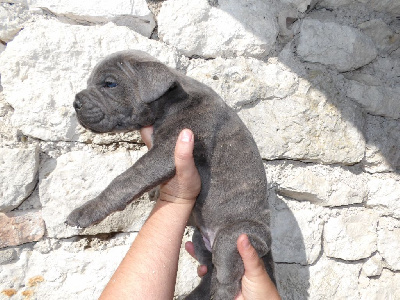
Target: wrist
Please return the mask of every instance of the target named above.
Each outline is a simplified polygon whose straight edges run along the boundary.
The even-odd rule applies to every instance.
[[[167,203],[177,204],[181,205],[185,205],[193,207],[195,203],[196,199],[196,197],[194,198],[185,198],[179,197],[166,193],[161,190],[160,193],[159,197],[157,200],[157,201],[161,201]]]

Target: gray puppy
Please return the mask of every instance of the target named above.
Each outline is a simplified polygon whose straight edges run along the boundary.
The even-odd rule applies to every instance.
[[[85,127],[97,133],[137,130],[145,126],[153,125],[153,147],[130,168],[116,178],[111,183],[99,196],[73,211],[68,217],[67,223],[72,226],[86,227],[99,222],[113,212],[123,209],[134,199],[175,175],[174,154],[175,144],[180,131],[185,128],[191,129],[195,134],[194,160],[200,174],[202,186],[192,213],[197,229],[193,237],[196,255],[200,263],[207,265],[208,271],[197,288],[186,299],[233,299],[240,289],[244,268],[236,244],[238,236],[244,232],[248,235],[252,244],[263,259],[266,269],[273,280],[273,262],[271,252],[271,241],[267,200],[267,185],[264,167],[256,145],[250,133],[240,119],[211,88],[168,67],[142,51],[122,51],[114,54],[106,58],[95,67],[88,81],[88,87],[76,95],[74,106],[80,123]]]

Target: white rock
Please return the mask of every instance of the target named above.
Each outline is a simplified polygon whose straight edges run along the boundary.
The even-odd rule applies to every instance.
[[[121,50],[136,49],[145,51],[172,67],[177,67],[179,57],[176,51],[158,42],[148,39],[124,27],[117,26],[111,23],[101,26],[73,26],[50,20],[40,20],[27,27],[10,43],[0,57],[0,70],[2,77],[2,85],[4,89],[5,100],[11,104],[15,110],[12,119],[14,127],[19,128],[23,134],[47,141],[56,141],[87,140],[86,132],[78,124],[72,105],[74,95],[86,86],[86,81],[95,64],[107,55]]]
[[[62,15],[78,21],[97,22],[116,21],[116,23],[125,21],[129,27],[130,22],[135,30],[148,37],[149,37],[155,26],[155,21],[149,9],[145,0],[116,0],[110,5],[109,1],[105,0],[96,1],[92,0],[81,1],[79,0],[64,1],[60,0],[27,0],[30,7],[36,7],[45,8],[58,15]]]
[[[294,162],[287,162],[283,163],[277,162],[266,163],[266,170],[268,181],[271,185],[276,186],[276,189],[279,194],[300,201],[307,201],[324,206],[340,206],[365,202],[367,198],[366,183],[365,179],[361,176],[355,174],[349,169],[338,167],[317,165]]]
[[[367,141],[364,165],[365,170],[369,172],[382,172],[395,171],[400,168],[400,150],[399,146],[400,142],[400,120],[393,120],[367,115],[366,130],[366,137]]]
[[[20,4],[14,4],[12,5],[8,3],[0,3],[0,40],[7,43],[13,39],[23,27],[23,22],[27,17],[25,13],[26,7]]]
[[[368,259],[364,264],[362,268],[362,272],[367,276],[370,277],[379,276],[382,274],[383,266],[383,261],[381,256],[377,253]]]
[[[118,175],[134,164],[134,162],[144,153],[134,152],[129,152],[125,150],[118,150],[118,151],[102,154],[96,153],[93,151],[73,151],[61,156],[55,161],[51,160],[42,167],[39,174],[40,178],[39,186],[40,196],[40,200],[43,206],[42,213],[46,225],[48,237],[67,237],[79,234],[95,234],[105,232],[125,231],[126,232],[139,230],[146,219],[154,204],[146,200],[137,201],[131,204],[123,211],[115,213],[100,223],[85,230],[70,227],[64,224],[69,213],[75,208],[92,199],[96,196]]]
[[[400,273],[395,273],[383,268],[382,275],[378,278],[371,278],[371,279],[361,276],[359,285],[360,297],[359,299],[363,300],[378,299],[400,299],[400,284],[399,286],[400,278]]]
[[[390,13],[394,15],[394,16],[398,16],[400,13],[400,2],[397,0],[368,0],[367,5],[371,7],[373,10]],[[365,2],[365,0],[356,0],[361,2]]]
[[[363,23],[358,26],[361,30],[369,36],[373,40],[379,51],[383,53],[389,53],[396,49],[400,46],[400,35],[393,32],[385,22],[380,19],[374,19]]]
[[[264,159],[280,159],[284,158],[298,160],[313,161],[325,163],[334,163],[353,164],[360,161],[364,157],[365,145],[364,137],[359,129],[362,122],[362,116],[355,107],[347,103],[333,103],[335,96],[311,88],[307,94],[294,95],[281,100],[271,100],[258,102],[254,107],[243,109],[238,113],[253,135],[261,154]],[[343,114],[348,114],[348,117]]]
[[[273,203],[270,203],[270,207],[274,207],[271,211],[271,222],[272,248],[273,258],[276,263],[296,263],[304,265],[313,264],[319,257],[321,250],[321,242],[323,225],[323,221],[320,217],[322,209],[314,206],[310,204],[305,207],[301,204],[291,201],[283,201],[282,197],[277,197]]]
[[[305,12],[310,6],[310,4],[314,1],[312,0],[282,0],[282,2],[293,6],[293,7],[297,8],[297,10],[301,12]]]
[[[217,58],[213,60],[203,61],[198,61],[192,60],[187,71],[187,75],[200,81],[214,89],[232,108],[237,109],[244,105],[252,103],[262,99],[284,98],[294,93],[298,86],[298,76],[292,72],[286,66],[275,59],[270,59],[267,64],[257,59],[240,57],[233,59],[227,59]]]
[[[333,22],[323,22],[313,19],[305,19],[302,23],[300,31],[299,43],[297,48],[297,52],[305,61],[316,62],[335,67],[338,71],[343,72],[356,69],[369,63],[377,57],[377,52],[375,46],[370,38],[359,30],[348,26],[343,26]]]
[[[343,262],[339,262],[322,257],[315,265],[309,267],[310,276],[310,280],[309,299],[346,299],[357,300],[359,299],[358,284],[358,279],[361,267],[361,264],[350,264]]]
[[[396,173],[391,173],[387,174],[381,174],[377,175],[369,176],[368,185],[368,196],[367,205],[372,208],[378,211],[382,211],[385,215],[400,218],[400,175]]]
[[[374,115],[378,115],[388,117],[396,119],[400,118],[400,103],[398,100],[398,96],[400,93],[400,87],[393,88],[385,86],[375,85],[370,85],[354,80],[349,80],[347,84],[348,88],[347,93],[348,97],[354,100],[358,103],[369,113]]]
[[[358,260],[368,257],[377,250],[377,235],[376,231],[377,225],[377,218],[374,213],[367,211],[362,211],[355,214],[341,215],[338,217],[332,218],[324,225],[324,253],[329,257],[337,258],[345,260]]]
[[[6,212],[10,211],[21,204],[32,192],[37,182],[37,174],[39,163],[39,152],[37,146],[25,149],[19,148],[10,149],[4,148],[0,148],[0,212]]]
[[[166,43],[175,46],[187,56],[199,55],[206,57],[214,57],[221,56],[226,57],[239,56],[264,57],[269,53],[275,42],[278,32],[278,28],[274,13],[276,4],[272,1],[252,0],[245,2],[237,0],[233,1],[219,0],[218,7],[210,6],[207,0],[202,0],[195,2],[188,0],[171,0],[164,2],[158,17],[158,30],[160,38]]]
[[[399,271],[400,269],[400,220],[388,217],[384,217],[379,219],[378,234],[378,250],[380,254],[384,259],[389,268],[395,271]]]

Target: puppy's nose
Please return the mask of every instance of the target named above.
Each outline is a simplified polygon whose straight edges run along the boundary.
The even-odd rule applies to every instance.
[[[81,100],[77,98],[73,103],[73,107],[77,110],[80,110],[81,109],[83,105]]]

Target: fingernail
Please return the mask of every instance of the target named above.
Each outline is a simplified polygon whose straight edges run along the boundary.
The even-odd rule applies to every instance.
[[[246,249],[250,248],[250,244],[251,245],[249,240],[247,236],[246,236],[245,240],[244,238],[242,242],[242,246]]]
[[[193,135],[192,135],[191,131],[185,129],[185,130],[182,131],[180,135],[180,140],[183,142],[189,142],[193,139]]]

